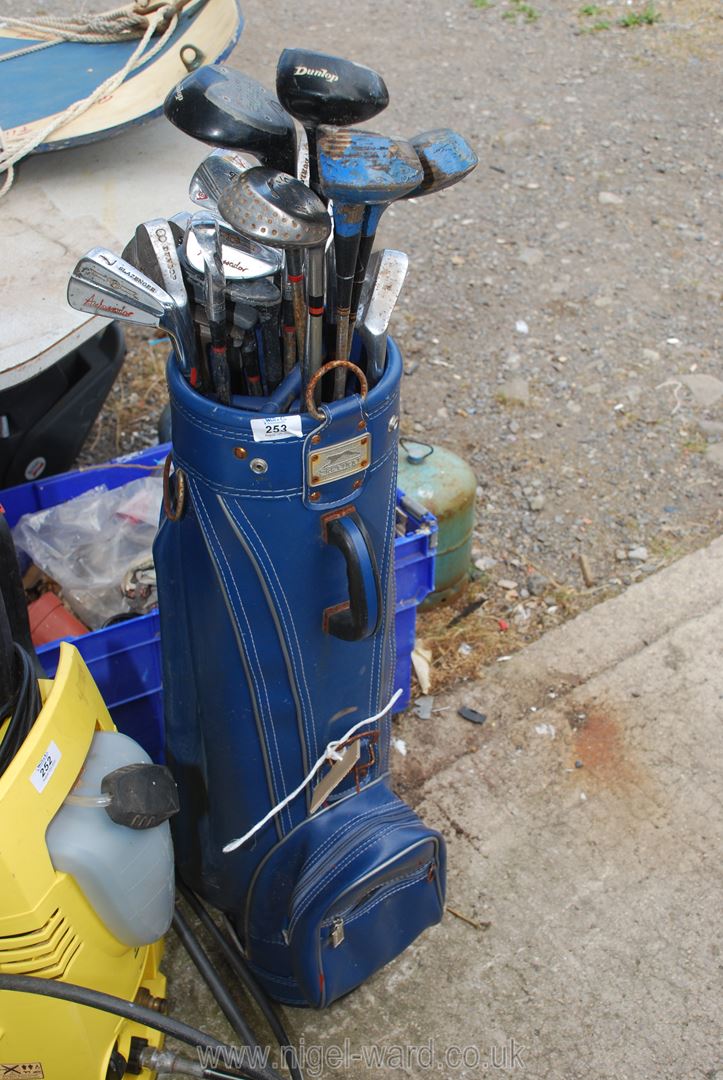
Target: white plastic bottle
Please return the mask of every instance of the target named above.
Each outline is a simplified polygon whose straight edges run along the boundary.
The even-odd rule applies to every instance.
[[[83,768],[71,792],[46,830],[46,842],[54,868],[72,875],[101,920],[119,941],[130,946],[149,944],[161,938],[169,928],[173,914],[175,889],[173,848],[168,820],[152,828],[139,830],[116,824],[104,809],[110,799],[101,792],[102,778],[124,765],[152,762],[150,757],[134,740],[118,732],[97,731],[94,736]]]

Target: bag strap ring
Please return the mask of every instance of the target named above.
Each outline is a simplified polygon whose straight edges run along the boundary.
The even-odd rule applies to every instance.
[[[168,453],[164,463],[163,476],[163,506],[166,516],[170,521],[175,522],[181,518],[185,506],[186,490],[186,478],[182,469],[176,468],[173,473],[173,488],[171,474],[172,452]]]
[[[364,373],[357,365],[347,360],[334,360],[326,363],[313,375],[308,384],[306,389],[305,402],[307,411],[317,420],[324,420],[326,415],[317,409],[314,400],[314,392],[319,381],[331,370],[341,367],[348,368],[356,377],[360,384],[360,396],[363,401],[366,397],[368,392],[368,382]]]

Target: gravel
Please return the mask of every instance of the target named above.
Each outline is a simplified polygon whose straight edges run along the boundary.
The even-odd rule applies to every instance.
[[[361,0],[350,19],[330,0],[308,0],[303,12],[289,0],[274,5],[273,19],[262,0],[244,0],[246,26],[232,63],[272,86],[276,57],[285,44],[307,44],[371,64],[383,73],[390,87],[391,106],[369,126],[386,132],[407,133],[444,126],[458,128],[476,148],[481,164],[465,182],[442,193],[392,206],[381,221],[380,242],[410,253],[410,274],[391,326],[405,358],[402,431],[459,453],[473,466],[479,483],[474,548],[502,580],[535,572],[570,590],[584,590],[580,556],[601,588],[620,588],[720,532],[723,502],[723,375],[720,310],[721,165],[718,146],[722,25],[716,0],[661,0],[654,5],[663,17],[656,25],[623,30],[616,22],[631,6],[602,2],[609,29],[593,32],[578,0],[535,0],[536,19],[505,18],[513,0],[477,6],[468,0],[432,0],[424,5]],[[646,551],[642,563],[629,553]],[[102,433],[94,445],[102,457]]]

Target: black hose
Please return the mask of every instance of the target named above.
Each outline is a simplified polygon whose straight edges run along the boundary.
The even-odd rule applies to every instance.
[[[31,635],[25,593],[22,582],[22,578],[12,534],[4,513],[0,511],[0,588],[11,630],[13,639],[19,643],[29,655],[33,669],[38,677],[45,678],[46,674],[36,654]]]
[[[196,894],[177,879],[177,888],[220,950],[234,973],[238,977],[261,1011],[281,1049],[284,1063],[293,1080],[304,1080],[303,1075],[296,1061],[296,1055],[292,1049],[289,1037],[284,1027],[263,990],[248,967],[236,946],[228,941]]]
[[[0,776],[4,773],[25,740],[41,709],[41,697],[31,658],[27,652],[18,644],[14,642],[12,658],[15,672],[15,689],[8,700],[0,703],[0,726],[9,715],[10,719],[0,745]]]
[[[174,931],[209,988],[225,1016],[242,1042],[249,1046],[256,1046],[256,1041],[254,1035],[241,1014],[237,1004],[232,998],[224,982],[193,931],[176,905],[172,923]]]
[[[160,1014],[150,1009],[130,1001],[77,985],[39,977],[0,974],[0,990],[33,994],[67,1001],[114,1014],[156,1030],[194,1047],[220,1048],[231,1055],[234,1051],[213,1037],[182,1022]],[[262,1070],[249,1065],[240,1070],[224,1066],[225,1075],[243,1080],[270,1080],[277,1075],[270,1070]],[[224,1072],[218,1067],[208,1070],[208,1075],[224,1076]]]

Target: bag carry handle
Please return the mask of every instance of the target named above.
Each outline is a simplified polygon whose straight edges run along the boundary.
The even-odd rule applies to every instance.
[[[345,368],[353,373],[358,380],[360,385],[359,395],[363,401],[368,394],[368,381],[363,371],[355,364],[347,360],[334,360],[328,362],[315,372],[307,385],[305,395],[306,410],[317,420],[326,420],[325,414],[318,409],[315,404],[315,396],[316,388],[321,379],[329,372],[338,368]]]
[[[356,511],[352,510],[325,522],[324,534],[326,542],[338,548],[346,562],[349,595],[349,602],[325,609],[323,619],[323,628],[326,633],[346,641],[357,641],[372,636],[379,629],[382,613],[382,598],[380,577],[372,543],[365,526]]]

